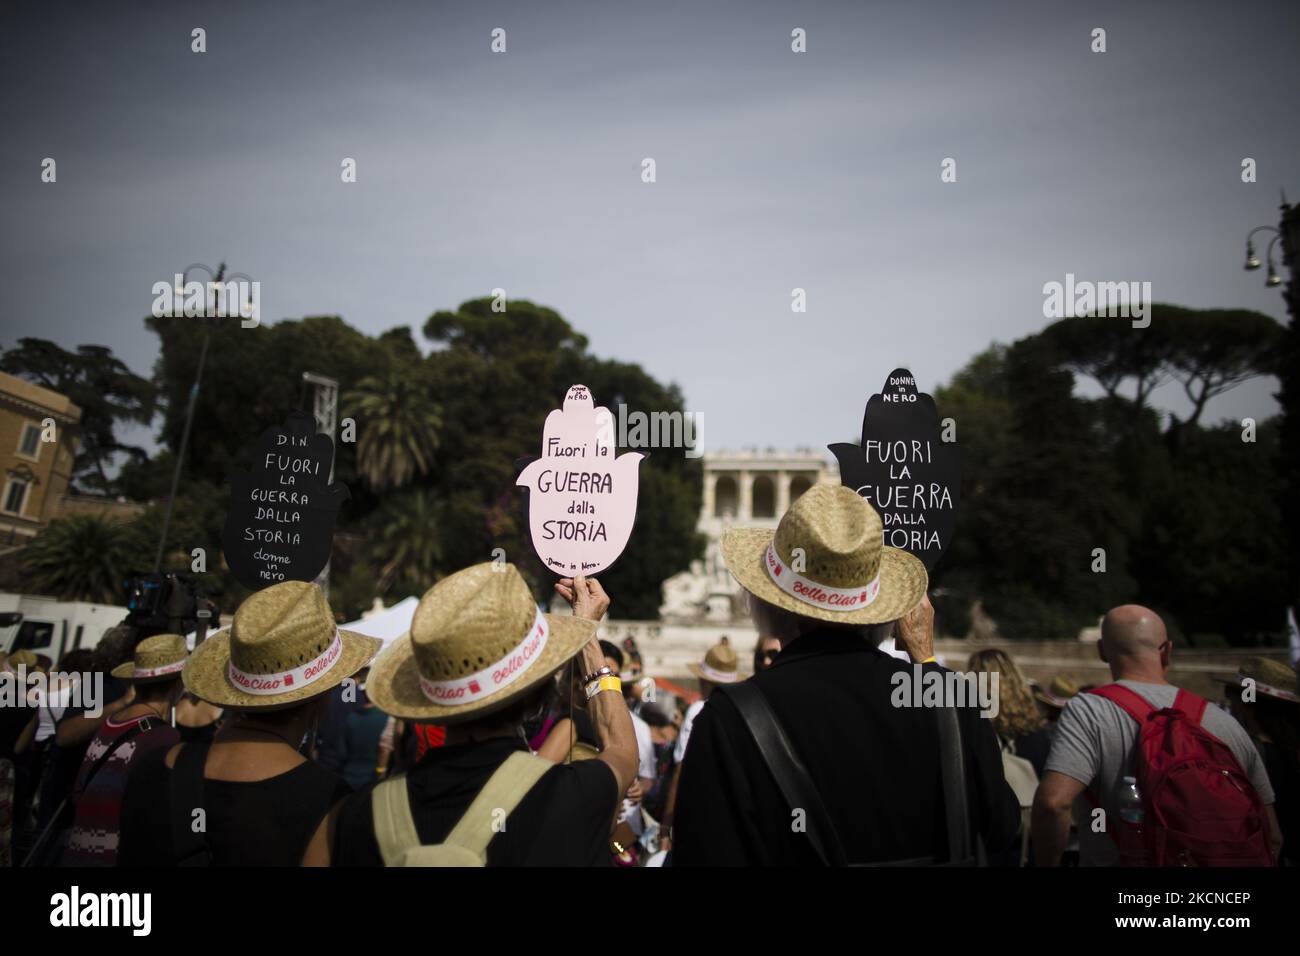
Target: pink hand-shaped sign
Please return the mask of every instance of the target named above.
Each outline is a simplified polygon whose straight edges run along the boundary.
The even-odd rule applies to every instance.
[[[590,391],[583,385],[570,386],[561,409],[550,411],[545,424],[541,457],[528,464],[515,483],[529,489],[528,513],[532,543],[540,559],[559,576],[594,575],[611,565],[626,546],[635,518],[641,453],[629,452],[616,457],[615,426],[608,408],[595,406]]]

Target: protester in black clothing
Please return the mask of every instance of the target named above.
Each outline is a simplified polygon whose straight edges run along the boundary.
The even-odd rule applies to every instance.
[[[555,589],[574,606],[574,616],[546,615],[537,606],[527,585],[515,566],[484,563],[445,578],[423,595],[409,631],[375,660],[366,686],[371,700],[385,712],[402,719],[446,725],[446,746],[432,749],[412,770],[345,799],[314,836],[306,862],[321,865],[403,865],[436,854],[452,854],[456,862],[468,865],[608,865],[615,810],[637,771],[636,742],[618,676],[607,665],[593,634],[609,602],[598,582],[581,578],[560,580]],[[592,759],[562,765],[530,753],[521,728],[543,706],[557,670],[569,666],[584,675],[579,692],[602,748]],[[479,793],[497,794],[507,780],[515,786],[514,798],[480,807]]]
[[[317,585],[289,580],[251,595],[238,609],[229,631],[216,634],[197,647],[182,674],[187,692],[230,713],[210,743],[183,743],[142,763],[131,776],[123,805],[119,863],[125,866],[163,866],[179,864],[244,865],[299,865],[309,839],[331,805],[349,791],[340,778],[304,757],[328,692],[362,669],[379,647],[379,640],[337,629],[332,612]],[[195,833],[195,812],[204,813],[204,830]]]
[[[882,546],[882,520],[865,500],[844,486],[815,485],[796,501],[775,530],[738,529],[725,532],[721,548],[730,572],[749,593],[758,631],[780,637],[783,649],[771,666],[744,684],[716,690],[696,720],[682,773],[674,826],[674,865],[812,865],[820,860],[808,836],[809,808],[788,805],[731,695],[756,686],[770,706],[824,805],[832,832],[817,831],[852,864],[949,859],[940,756],[938,707],[926,706],[922,688],[949,673],[933,661],[933,612],[925,598],[927,578],[923,564],[910,554]],[[1001,851],[1015,839],[1020,817],[1016,799],[1004,780],[998,746],[988,722],[980,719],[977,705],[956,708],[964,752],[969,823],[991,853]],[[874,646],[894,621],[916,666],[887,655]]]

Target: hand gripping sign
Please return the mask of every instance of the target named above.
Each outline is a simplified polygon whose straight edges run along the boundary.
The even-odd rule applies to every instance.
[[[884,544],[912,552],[931,570],[951,541],[960,494],[961,476],[960,454],[954,441],[943,441],[937,409],[932,396],[918,392],[911,371],[900,367],[891,372],[881,392],[869,398],[864,415],[861,445],[839,443],[828,446],[839,462],[842,483],[867,499],[880,514],[884,527]]]
[[[222,537],[225,559],[238,580],[254,591],[285,580],[313,581],[329,560],[334,526],[340,504],[350,496],[342,483],[328,484],[334,449],[330,436],[317,433],[313,416],[295,410],[282,426],[272,426],[262,434],[252,471],[235,473],[231,479],[231,500]]]
[[[585,385],[572,385],[565,396],[563,408],[550,411],[545,424],[541,456],[525,467],[515,483],[528,489],[527,507],[531,537],[535,551],[548,568],[559,576],[595,575],[612,565],[627,544],[635,520],[640,463],[644,455],[633,451],[616,457],[615,428],[609,409],[595,406],[592,395]]]

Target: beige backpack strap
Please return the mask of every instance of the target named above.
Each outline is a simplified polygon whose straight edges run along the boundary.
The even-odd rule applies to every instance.
[[[523,798],[546,772],[557,765],[551,761],[531,753],[513,752],[494,773],[444,841],[444,845],[455,845],[485,858],[488,842],[502,829],[505,820]]]
[[[420,838],[411,814],[405,774],[384,780],[372,790],[372,812],[375,836],[385,866],[395,866],[405,852],[420,845]]]

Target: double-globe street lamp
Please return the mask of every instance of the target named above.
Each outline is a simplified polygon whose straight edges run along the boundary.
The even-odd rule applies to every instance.
[[[1287,266],[1291,273],[1288,288],[1284,293],[1284,299],[1292,316],[1296,316],[1296,297],[1294,266],[1296,256],[1300,251],[1300,207],[1289,205],[1283,192],[1280,210],[1282,215],[1279,226],[1257,226],[1249,232],[1246,238],[1246,256],[1243,268],[1248,271],[1258,270],[1263,264],[1257,255],[1253,240],[1258,232],[1270,232],[1274,234],[1266,249],[1265,261],[1268,269],[1265,286],[1274,287],[1281,285],[1282,280],[1276,269],[1273,257],[1273,248],[1280,241],[1282,245],[1283,264]]]

